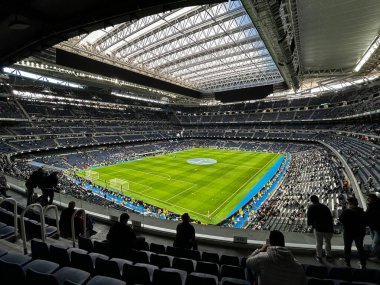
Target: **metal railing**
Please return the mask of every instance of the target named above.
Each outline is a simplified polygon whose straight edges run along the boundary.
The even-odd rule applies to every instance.
[[[80,208],[78,210],[77,208],[73,214],[72,213],[71,222],[71,229],[72,235],[73,247],[75,248],[76,243],[75,242],[76,237],[75,228],[75,218],[79,212],[83,214],[83,232],[85,235],[86,231],[86,213],[84,209]]]
[[[43,209],[44,217],[45,220],[46,213],[51,209],[54,210],[56,219],[56,223],[57,233],[58,239],[60,236],[59,220],[59,216],[58,207],[55,205],[49,205],[47,206]]]
[[[28,254],[27,247],[27,240],[26,233],[24,215],[25,217],[26,212],[33,208],[38,208],[40,215],[41,236],[41,240],[44,242],[46,241],[45,228],[45,224],[44,213],[43,209],[41,205],[37,203],[33,204],[31,204],[26,207],[22,212],[20,217],[21,229],[21,235],[23,243],[24,253],[24,254]]]

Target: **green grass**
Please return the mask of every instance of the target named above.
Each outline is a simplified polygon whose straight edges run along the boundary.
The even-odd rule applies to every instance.
[[[123,192],[129,196],[170,211],[180,214],[186,212],[190,213],[191,217],[205,223],[215,224],[223,220],[244,197],[250,190],[276,162],[280,158],[281,154],[198,148],[176,153],[144,158],[143,159],[110,166],[97,168],[92,170],[99,173],[99,179],[93,183],[103,186],[111,179],[118,178],[129,181],[129,190]],[[192,158],[210,158],[218,160],[217,164],[207,165],[193,165],[186,162]],[[76,174],[80,176],[85,176],[85,171],[80,171]]]

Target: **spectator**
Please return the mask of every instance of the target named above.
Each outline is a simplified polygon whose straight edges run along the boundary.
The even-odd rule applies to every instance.
[[[176,232],[176,237],[173,246],[183,248],[196,250],[197,248],[197,243],[195,237],[195,231],[194,227],[190,224],[190,217],[188,213],[185,213],[181,216],[182,222],[177,225]]]
[[[374,256],[368,259],[375,262],[380,262],[380,199],[375,195],[377,194],[369,194],[368,197],[368,205],[366,213],[367,222],[370,229],[372,240],[371,252]]]
[[[0,173],[0,195],[5,196],[3,197],[9,198],[10,196],[6,194],[7,188],[7,183],[6,178],[3,173]]]
[[[46,174],[44,169],[42,167],[37,170],[33,172],[27,180],[25,186],[26,184],[27,192],[26,190],[27,196],[27,205],[33,203],[33,198],[34,190],[37,186],[41,188],[40,186],[42,185],[43,181],[44,178]]]
[[[344,234],[343,232],[344,245],[345,261],[347,266],[350,267],[351,265],[351,250],[352,242],[354,241],[359,254],[361,267],[362,269],[366,269],[366,258],[363,246],[363,242],[365,234],[366,224],[366,217],[364,212],[362,208],[358,207],[358,200],[353,197],[347,198],[348,206],[342,213],[339,218],[340,222],[343,224]]]
[[[68,207],[62,210],[60,217],[59,224],[60,228],[60,232],[63,237],[70,237],[72,233],[71,228],[71,218],[75,211],[75,203],[76,202],[73,201],[69,202]]]
[[[129,226],[127,224],[130,217],[127,213],[122,213],[120,216],[119,221],[114,224],[110,229],[107,235],[107,239],[110,243],[111,247],[111,252],[112,256],[117,257],[124,258],[130,256],[131,249],[135,247],[136,239],[136,235],[133,229]]]
[[[325,205],[319,202],[319,198],[315,195],[311,195],[310,200],[312,203],[309,207],[307,213],[307,220],[308,226],[312,226],[314,231],[314,235],[316,240],[316,259],[318,262],[322,262],[323,250],[323,239],[325,243],[326,260],[332,261],[331,248],[331,241],[333,234],[333,218],[330,209]]]
[[[41,203],[43,206],[50,205],[52,204],[54,197],[54,192],[58,184],[58,172],[53,172],[49,175],[43,178],[41,187],[40,187],[42,191],[42,196],[40,197]]]
[[[306,283],[305,273],[301,264],[297,262],[292,254],[285,246],[284,235],[279,231],[270,231],[269,240],[269,244],[264,244],[261,248],[254,251],[248,258],[246,262],[246,267],[254,272],[257,276],[259,285],[280,285],[285,284],[300,285]]]
[[[74,201],[70,201],[67,208],[63,210],[62,210],[59,223],[61,235],[64,237],[71,237],[72,233],[71,228],[71,223],[72,215],[74,214],[76,205]],[[76,237],[80,234],[84,235],[83,217],[83,213],[79,213],[74,219],[74,224]],[[96,233],[93,229],[93,222],[90,216],[86,215],[86,236],[90,235],[90,236]]]

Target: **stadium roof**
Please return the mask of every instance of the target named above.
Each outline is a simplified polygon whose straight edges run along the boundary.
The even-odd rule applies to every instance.
[[[67,41],[60,43],[57,47],[92,58],[113,60],[115,65],[138,72],[185,87],[203,92],[214,92],[279,83],[283,80],[275,64],[240,1],[230,1],[221,4],[197,6],[192,6],[153,15],[134,21],[120,24],[75,37]]]
[[[90,56],[108,64],[122,65],[126,69],[133,70],[179,86],[205,93],[282,82],[294,90],[309,89],[328,84],[342,84],[349,81],[354,82],[360,77],[379,75],[380,46],[380,0],[343,0],[325,1],[315,0],[259,1],[247,0],[236,1],[208,0],[139,0],[119,1],[111,6],[107,0],[54,1],[54,5],[45,0],[25,1],[2,1],[0,5],[0,65],[8,65],[59,43],[59,48],[70,49],[83,56]],[[140,83],[148,83],[145,78]]]

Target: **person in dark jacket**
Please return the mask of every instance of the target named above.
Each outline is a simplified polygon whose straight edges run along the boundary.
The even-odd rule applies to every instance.
[[[0,195],[4,196],[5,198],[9,198],[10,196],[6,194],[7,188],[7,183],[6,178],[4,174],[0,172]]]
[[[130,216],[126,213],[122,213],[120,216],[119,221],[114,224],[110,229],[107,235],[107,239],[110,243],[111,251],[112,256],[116,257],[125,258],[130,256],[131,249],[135,247],[136,241],[136,235],[133,229],[127,224]]]
[[[197,249],[197,245],[195,237],[195,231],[194,227],[190,224],[190,217],[188,213],[185,213],[181,216],[182,222],[177,225],[176,232],[176,237],[173,246],[183,248],[196,250]]]
[[[27,196],[27,205],[32,204],[33,202],[33,200],[34,188],[39,187],[41,188],[46,174],[45,170],[42,167],[37,170],[33,172],[27,180],[25,184],[26,188],[27,188],[26,192]]]
[[[42,192],[42,196],[40,198],[41,204],[42,206],[51,205],[53,201],[54,197],[54,192],[58,184],[58,172],[53,172],[49,175],[43,177],[41,186],[40,187]]]
[[[71,218],[75,211],[75,203],[76,202],[73,201],[69,202],[68,207],[62,210],[60,217],[59,224],[60,228],[60,232],[63,237],[70,237],[72,233],[71,228]]]
[[[369,193],[367,202],[368,202],[367,206],[366,217],[368,226],[369,226],[372,239],[371,252],[372,254],[374,256],[368,259],[375,262],[380,262],[380,199],[375,195],[377,194],[370,194]]]
[[[331,241],[333,234],[333,220],[331,212],[329,208],[325,205],[319,202],[319,198],[315,195],[311,195],[310,200],[312,203],[309,207],[307,213],[307,220],[308,226],[312,226],[314,234],[316,241],[316,258],[318,262],[322,262],[323,248],[323,239],[325,243],[326,260],[330,261],[332,260],[331,247]]]
[[[358,201],[355,197],[351,197],[346,200],[348,204],[346,209],[342,213],[339,218],[339,220],[343,225],[343,229],[344,249],[346,265],[349,267],[351,266],[351,250],[352,242],[354,241],[359,254],[361,267],[362,269],[366,269],[366,257],[363,246],[363,242],[365,234],[366,224],[366,217],[364,212],[362,208],[358,207]]]

